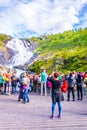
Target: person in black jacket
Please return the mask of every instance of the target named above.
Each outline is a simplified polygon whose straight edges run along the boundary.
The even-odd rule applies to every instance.
[[[62,81],[58,79],[59,73],[57,72],[53,72],[55,73],[50,76],[52,77],[48,77],[48,81],[51,81],[52,85],[52,113],[51,118],[53,119],[54,118],[54,114],[56,105],[57,102],[58,105],[58,112],[59,110],[58,118],[61,118],[62,108],[61,102],[62,100],[62,96],[61,87]]]
[[[77,86],[77,94],[78,100],[82,100],[83,98],[83,89],[82,88],[83,80],[80,74],[80,72],[77,76],[76,80]]]
[[[15,74],[11,77],[11,82],[12,90],[11,94],[16,94],[17,93],[16,89],[18,80]]]
[[[75,83],[74,85],[74,79],[72,75],[72,73],[70,73],[68,79],[68,93],[67,97],[68,97],[67,101],[70,101],[70,93],[72,93],[72,98],[74,102],[75,100],[75,96],[74,87]]]

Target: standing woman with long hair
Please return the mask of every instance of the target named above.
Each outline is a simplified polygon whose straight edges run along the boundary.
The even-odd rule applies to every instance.
[[[61,118],[62,110],[62,103],[61,105],[62,98],[62,94],[61,90],[62,80],[58,79],[59,73],[58,72],[54,72],[51,76],[52,77],[48,77],[48,81],[51,81],[52,83],[52,111],[51,118],[54,119],[54,115],[55,111],[56,103],[58,104],[58,118]]]

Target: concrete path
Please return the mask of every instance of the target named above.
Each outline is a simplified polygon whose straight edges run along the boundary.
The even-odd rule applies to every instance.
[[[56,105],[55,118],[54,120],[50,119],[51,111],[51,98],[48,94],[48,96],[41,96],[37,94],[32,94],[31,92],[30,97],[30,103],[24,104],[23,105],[22,101],[18,102],[17,99],[18,99],[18,95],[9,95],[11,96],[4,95],[0,95],[0,130],[87,130],[87,96],[85,96],[83,101],[77,101],[77,99],[74,103],[73,101],[67,102],[66,99],[62,102],[63,108],[62,118],[61,120],[57,118],[58,113],[57,111],[57,107]]]

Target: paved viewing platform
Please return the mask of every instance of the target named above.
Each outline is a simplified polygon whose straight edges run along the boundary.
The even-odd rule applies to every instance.
[[[57,111],[57,107],[56,105],[55,118],[54,120],[50,119],[51,111],[51,99],[50,95],[45,96],[41,96],[37,94],[31,93],[30,94],[30,103],[23,104],[21,100],[19,103],[17,100],[18,99],[18,95],[9,95],[11,96],[5,95],[0,95],[0,130],[87,130],[87,96],[84,96],[84,97],[83,101],[78,101],[76,98],[76,101],[73,101],[67,102],[66,97],[65,99],[62,103],[63,108],[62,119],[58,119],[57,117],[58,113]]]

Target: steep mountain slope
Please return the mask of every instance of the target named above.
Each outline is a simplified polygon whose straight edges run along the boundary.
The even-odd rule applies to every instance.
[[[13,52],[9,49],[5,47],[5,43],[10,39],[13,38],[11,36],[4,34],[0,34],[0,63],[3,64],[7,62],[10,58]]]
[[[87,69],[87,28],[83,29],[83,30],[81,29],[77,30],[67,31],[61,34],[50,35],[48,36],[43,36],[39,38],[37,38],[33,37],[32,39],[39,43],[39,44],[38,48],[35,51],[36,54],[38,54],[38,57],[36,61],[30,66],[28,67],[33,71],[40,72],[41,68],[46,68],[49,73],[54,70],[57,70],[65,72],[69,70],[84,71],[86,71]]]

